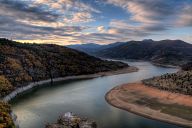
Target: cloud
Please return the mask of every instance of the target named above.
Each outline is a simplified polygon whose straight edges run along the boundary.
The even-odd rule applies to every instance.
[[[168,0],[170,1],[164,0],[120,0],[122,1],[116,0],[108,0],[107,2],[116,6],[118,6],[126,10],[127,10],[127,12],[131,14],[131,18],[132,20],[144,23],[157,23],[162,20],[165,19],[170,16],[173,16],[178,8],[178,6],[179,5],[175,4],[176,0]]]
[[[188,4],[190,5],[185,5],[181,12],[180,17],[179,15],[179,20],[177,22],[178,25],[181,26],[192,26],[192,5]]]
[[[147,30],[143,28],[138,26],[137,28],[134,26],[127,23],[126,21],[122,20],[111,20],[110,24],[109,22],[109,27],[107,28],[103,26],[99,26],[98,25],[97,30],[99,33],[94,33],[82,34],[78,36],[78,38],[81,42],[88,43],[94,43],[105,44],[117,42],[121,42],[131,40],[137,37],[144,37],[151,34],[150,32],[146,31]]]
[[[40,26],[36,26],[19,22],[18,21],[14,21],[14,18],[3,16],[1,16],[0,19],[1,26],[0,27],[0,35],[4,35],[4,37],[9,37],[11,36],[17,39],[17,40],[26,39],[42,39],[47,38],[51,35],[54,35],[58,37],[61,36],[61,37],[72,36],[83,31],[84,30],[89,28],[85,26],[70,26],[54,27]]]
[[[99,26],[98,28],[97,26],[97,31],[101,33],[104,33],[106,31],[104,26]]]
[[[137,39],[146,38],[147,36],[162,35],[166,36],[167,31],[173,32],[173,29],[177,28],[192,27],[192,4],[191,0],[95,0],[91,1],[83,0],[0,0],[0,36],[9,38],[10,36],[17,40],[36,41],[49,42],[53,41],[60,44],[67,43],[112,43],[118,41],[125,41],[133,39]],[[121,13],[122,10],[126,13],[114,18],[111,13]]]
[[[71,18],[64,18],[64,22],[67,22],[70,23],[68,22],[73,23],[84,23],[94,21],[94,20],[93,16],[89,13],[85,12],[77,12],[79,13],[74,13]]]
[[[17,19],[18,18],[24,19],[27,20],[39,20],[48,22],[52,22],[56,21],[59,16],[59,14],[57,14],[51,11],[52,10],[46,10],[42,8],[44,7],[40,5],[38,6],[30,6],[32,3],[25,1],[27,2],[15,0],[1,0],[0,3],[0,13],[1,15],[5,15],[13,17]]]
[[[84,43],[95,43],[102,44],[111,43],[117,40],[121,40],[120,39],[119,35],[106,33],[91,33],[87,34],[83,34],[79,36],[78,37],[79,40]]]
[[[16,19],[20,19],[30,21],[59,22],[71,21],[73,23],[83,22],[84,19],[86,22],[91,21],[92,15],[92,13],[100,13],[100,11],[95,9],[89,5],[86,4],[79,1],[73,0],[32,0],[34,1],[28,0],[1,0],[0,3],[0,14],[3,15],[14,17]]]
[[[58,37],[56,38],[61,39],[65,38],[66,42],[71,41],[75,41],[71,38],[74,38],[77,42],[75,35],[77,35],[90,27],[85,26],[87,25],[81,26],[80,24],[94,21],[93,13],[100,13],[100,11],[87,4],[80,1],[74,0],[0,0],[0,24],[1,22],[0,31],[0,35],[9,38],[11,35],[15,39],[19,40],[40,39],[38,40],[54,37]]]
[[[116,6],[120,7],[125,10],[130,14],[129,20],[132,20],[130,21],[141,23],[141,25],[145,24],[147,30],[147,28],[150,30],[166,30],[170,28],[168,27],[177,27],[179,24],[183,26],[192,26],[192,14],[191,16],[192,8],[192,2],[189,0],[184,0],[182,1],[176,0],[130,0],[107,0],[107,3],[112,4]],[[162,29],[159,27],[162,26]]]
[[[126,34],[129,36],[145,36],[153,33],[159,31],[166,30],[166,29],[163,25],[157,26],[154,24],[148,24],[136,25],[132,25],[126,22],[128,21],[124,20],[112,20],[110,23],[110,29],[108,31],[109,33],[113,33]]]

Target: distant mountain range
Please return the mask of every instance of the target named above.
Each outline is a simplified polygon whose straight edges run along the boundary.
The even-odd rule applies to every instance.
[[[128,59],[145,60],[150,61],[157,64],[166,65],[181,65],[190,61],[192,61],[192,44],[187,43],[181,40],[168,40],[154,41],[150,39],[146,39],[148,40],[138,41],[133,41],[117,43],[106,45],[100,45],[96,48],[92,47],[91,54],[100,57],[108,58],[123,59]],[[80,45],[81,49],[78,48],[80,47],[72,47],[75,49],[80,50],[81,50],[83,46],[86,50],[82,51],[90,54],[89,50],[91,50],[89,48],[85,48],[86,44],[82,45]]]
[[[104,50],[105,49],[114,47],[124,43],[125,42],[118,42],[114,43],[105,45],[94,44],[94,43],[81,44],[67,45],[66,47],[74,49],[80,51],[87,53],[91,55],[96,55],[97,52],[101,50]]]
[[[66,46],[66,47],[78,50],[79,51],[86,52],[84,53],[94,54],[94,53],[102,48],[102,45],[91,43],[87,43],[89,44],[80,44],[70,45]]]

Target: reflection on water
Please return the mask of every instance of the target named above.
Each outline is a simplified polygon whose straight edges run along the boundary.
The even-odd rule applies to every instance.
[[[130,65],[134,65],[140,69],[139,71],[134,73],[117,75],[113,76],[109,76],[86,80],[73,81],[69,82],[64,82],[60,85],[50,86],[36,90],[30,92],[18,98],[13,101],[13,109],[14,113],[18,116],[18,120],[21,128],[43,128],[46,122],[55,122],[59,115],[62,113],[70,111],[95,120],[98,124],[100,128],[179,128],[173,125],[152,120],[144,118],[128,112],[115,108],[111,106],[106,102],[104,97],[107,91],[116,86],[125,83],[138,81],[142,79],[151,77],[170,72],[176,72],[177,69],[166,68],[160,67],[155,66],[147,62],[129,62]]]

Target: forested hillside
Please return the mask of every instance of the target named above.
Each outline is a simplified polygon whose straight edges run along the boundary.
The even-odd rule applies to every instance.
[[[4,96],[13,90],[17,88],[25,85],[30,82],[43,80],[51,78],[63,77],[66,76],[86,74],[91,74],[99,72],[115,70],[129,66],[128,65],[120,62],[104,61],[100,59],[90,56],[84,53],[61,46],[56,45],[52,44],[24,44],[12,41],[5,39],[0,39],[0,97]]]
[[[164,40],[158,41],[148,40],[144,40],[142,41],[128,41],[130,42],[120,44],[114,47],[100,50],[95,53],[98,56],[108,58],[128,59],[145,60],[150,61],[157,64],[174,65],[179,66],[183,64],[192,60],[192,44],[190,44],[180,40]]]
[[[174,92],[183,93],[183,94],[192,95],[192,67],[191,63],[189,63],[182,66],[183,67],[181,68],[185,70],[183,70],[176,73],[171,74],[167,74],[160,76],[144,80],[143,81],[145,85],[156,87],[160,89],[166,90]]]

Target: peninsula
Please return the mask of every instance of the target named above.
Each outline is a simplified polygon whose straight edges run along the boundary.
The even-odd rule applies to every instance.
[[[192,127],[192,90],[192,71],[190,67],[191,64],[186,64],[183,68],[183,70],[173,74],[167,74],[160,76],[144,80],[142,82],[134,83],[130,83],[115,87],[106,94],[106,98],[107,102],[114,106],[145,117],[158,120],[183,126]]]

